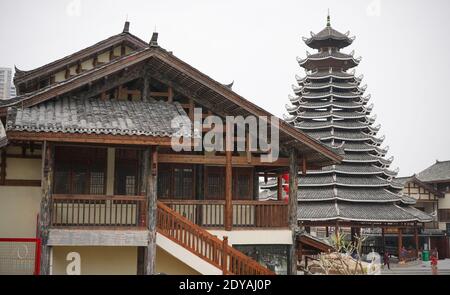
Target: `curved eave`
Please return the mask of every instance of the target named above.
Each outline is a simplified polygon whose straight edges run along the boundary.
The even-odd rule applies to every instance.
[[[306,89],[312,89],[312,90],[332,88],[343,89],[347,90],[352,89],[359,89],[358,84],[352,85],[339,85],[339,83],[326,83],[319,85],[312,83],[305,83],[301,86]]]
[[[301,108],[306,109],[319,109],[324,108],[333,107],[341,109],[360,109],[365,107],[355,102],[351,103],[328,102],[313,104],[312,104],[308,102],[301,102],[297,105]]]
[[[332,55],[328,55],[323,57],[314,57],[310,56],[305,59],[298,59],[298,64],[302,67],[309,70],[317,69],[322,67],[321,65],[325,66],[329,66],[338,67],[345,69],[349,69],[355,67],[359,65],[360,59],[356,59],[352,56],[344,57],[337,57]]]
[[[306,99],[318,99],[330,97],[344,98],[360,98],[362,94],[358,92],[347,93],[343,93],[333,92],[332,91],[319,94],[311,95],[313,93],[309,93],[301,92],[300,89],[295,93]]]

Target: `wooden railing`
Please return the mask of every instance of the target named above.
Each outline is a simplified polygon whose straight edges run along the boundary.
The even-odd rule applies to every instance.
[[[285,202],[269,201],[254,201],[232,200],[233,218],[233,227],[248,228],[284,228],[288,227],[288,206]],[[220,228],[224,226],[224,219],[225,201],[221,200],[160,200],[165,204],[172,209],[188,219],[192,222],[203,227],[216,228]]]
[[[51,201],[51,227],[145,227],[146,202],[144,196],[130,196],[118,195],[114,196],[98,195],[71,195],[53,194]]]
[[[256,261],[230,246],[229,246],[226,238],[222,241],[199,226],[195,224],[158,200],[157,209],[157,229],[158,233],[163,235],[174,242],[180,245],[209,263],[222,270],[222,274],[249,275],[273,275],[274,273],[261,265]]]

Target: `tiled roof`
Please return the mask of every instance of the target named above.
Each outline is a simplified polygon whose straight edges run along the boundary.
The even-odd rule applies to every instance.
[[[302,188],[298,190],[298,199],[300,203],[310,201],[316,201],[333,200],[337,199],[345,201],[356,202],[395,202],[401,200],[401,196],[393,193],[387,190],[380,188],[351,188],[341,187],[333,189],[334,188],[317,187],[319,188]]]
[[[174,118],[180,122],[188,123],[188,116],[178,103],[171,104],[166,102],[152,100],[136,101],[106,100],[93,98],[87,99],[76,99],[63,98],[49,101],[27,108],[14,107],[8,110],[6,131],[51,132],[99,134],[126,135],[137,135],[169,137],[179,130],[171,127],[171,122]]]
[[[362,187],[381,187],[390,185],[390,181],[384,179],[376,176],[370,176],[366,175],[347,177],[349,176],[336,175],[333,179],[333,175],[317,175],[311,174],[306,176],[299,176],[298,184],[300,188],[320,185],[323,186],[330,185]]]
[[[432,220],[431,216],[412,207],[403,207],[390,203],[375,203],[365,204],[350,202],[305,202],[298,205],[298,219],[304,221],[317,221],[338,220],[342,220],[366,222],[411,222],[415,221],[422,222],[426,222]]]
[[[447,180],[450,181],[450,160],[446,161],[436,161],[436,163],[432,165],[416,175],[416,176],[420,181],[427,182],[443,181]]]

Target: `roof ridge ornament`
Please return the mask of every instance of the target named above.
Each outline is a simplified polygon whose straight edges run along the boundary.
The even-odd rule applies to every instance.
[[[130,25],[130,23],[127,19],[124,24],[123,31],[123,33],[129,33]]]
[[[157,41],[158,39],[158,32],[154,31],[152,35],[151,39],[149,43],[150,47],[157,47],[159,46]]]
[[[311,30],[310,33],[311,37],[315,37],[315,35]]]

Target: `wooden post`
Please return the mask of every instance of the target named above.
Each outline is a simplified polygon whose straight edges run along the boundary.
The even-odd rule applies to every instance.
[[[6,181],[6,167],[7,169],[6,161],[7,157],[6,156],[6,147],[1,150],[1,157],[0,174],[0,183],[1,185],[5,185]]]
[[[147,215],[148,237],[148,242],[146,260],[146,274],[149,275],[155,274],[156,248],[156,235],[157,193],[157,178],[158,156],[158,152],[157,147],[154,147],[151,152],[151,157],[147,160],[150,164],[148,168],[146,188],[146,198],[148,206]],[[150,154],[150,151],[146,151],[144,154]]]
[[[292,244],[290,250],[290,256],[291,266],[287,274],[296,275],[297,273],[297,265],[298,257],[296,257],[296,234],[298,226],[298,219],[297,214],[298,202],[297,198],[298,184],[298,157],[297,152],[294,148],[290,151],[289,164],[289,201],[288,205],[289,211],[289,227],[291,231],[292,235]]]
[[[147,183],[149,175],[151,148],[145,148],[142,152],[140,156],[139,194],[142,196],[146,196],[146,191]],[[138,247],[137,260],[137,275],[145,275],[147,270],[147,247]],[[148,206],[140,206],[139,211],[139,223],[142,225],[147,227],[147,216]],[[148,205],[148,199],[145,204]]]
[[[173,91],[172,87],[169,87],[168,90],[168,102],[171,103],[173,102]]]
[[[49,229],[51,221],[51,200],[53,184],[53,147],[48,141],[44,141],[42,152],[42,182],[41,186],[42,194],[39,217],[39,236],[41,240],[41,264],[40,269],[42,275],[48,275],[50,270],[50,248],[48,245],[48,241]]]
[[[402,252],[401,250],[403,246],[402,243],[403,242],[402,239],[402,228],[398,228],[398,253],[399,263],[401,259],[401,252]]]
[[[385,229],[386,228],[382,227],[382,249],[384,254],[386,250],[385,249]]]
[[[254,200],[258,200],[259,198],[259,178],[258,173],[255,168],[253,171],[253,198]]]
[[[414,225],[414,235],[415,245],[416,251],[416,255],[418,255],[419,251],[419,245],[418,228],[416,222]]]
[[[225,230],[230,231],[232,230],[233,211],[232,204],[232,151],[226,151],[226,158],[225,189]]]
[[[327,225],[325,228],[325,234],[328,239],[329,236],[329,228]]]
[[[278,201],[281,201],[282,199],[283,186],[282,185],[282,176],[280,175],[278,175],[277,180],[277,197]]]
[[[143,80],[142,91],[142,99],[148,99],[150,94],[149,87],[149,78],[147,74],[144,74]]]
[[[223,236],[222,251],[221,266],[222,264],[222,274],[225,275],[228,273],[227,269],[228,263],[228,259],[227,255],[228,243],[228,238],[227,236]]]

